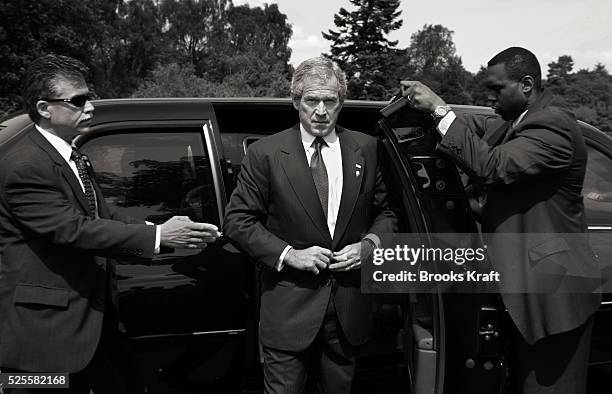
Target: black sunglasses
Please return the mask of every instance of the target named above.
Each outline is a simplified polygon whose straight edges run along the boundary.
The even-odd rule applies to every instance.
[[[44,100],[50,102],[65,102],[77,107],[81,108],[82,107],[86,104],[86,102],[90,100],[90,96],[87,94],[83,95],[78,95],[71,98],[66,99],[60,98],[51,99],[47,98],[41,98],[41,100]]]

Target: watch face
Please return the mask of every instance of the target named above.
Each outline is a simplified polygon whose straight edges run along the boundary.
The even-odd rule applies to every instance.
[[[434,114],[435,114],[436,117],[444,117],[448,112],[448,108],[445,106],[438,106],[435,110]]]

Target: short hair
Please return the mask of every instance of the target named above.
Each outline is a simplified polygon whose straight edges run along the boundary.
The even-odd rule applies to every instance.
[[[339,89],[338,93],[341,103],[346,99],[347,85],[345,74],[339,66],[330,59],[321,56],[308,59],[299,64],[294,72],[291,83],[291,95],[293,99],[298,99],[302,97],[306,79],[311,78],[326,82],[334,75],[339,85]]]
[[[70,81],[76,81],[85,80],[84,75],[87,73],[88,69],[83,63],[70,57],[58,55],[50,54],[39,57],[30,63],[27,69],[22,82],[22,96],[25,107],[31,120],[36,123],[40,120],[40,115],[36,108],[36,102],[42,98],[51,98],[58,94],[55,87],[58,78],[62,77]]]
[[[530,51],[524,48],[518,47],[511,47],[502,51],[493,57],[488,63],[488,68],[499,64],[503,64],[509,78],[514,81],[520,81],[524,76],[529,75],[533,77],[535,81],[535,86],[538,90],[541,85],[541,70],[540,65],[535,55]]]

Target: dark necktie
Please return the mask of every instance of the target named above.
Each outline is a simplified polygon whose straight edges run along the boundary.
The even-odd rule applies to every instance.
[[[91,179],[88,173],[85,161],[82,154],[73,146],[72,153],[70,159],[74,161],[80,178],[83,185],[89,208],[89,213],[92,218],[96,218],[96,204],[94,191]]]
[[[317,137],[311,145],[315,150],[311,157],[310,166],[313,178],[325,217],[328,215],[328,199],[329,187],[326,167],[321,154],[322,146],[327,145],[321,137]]]

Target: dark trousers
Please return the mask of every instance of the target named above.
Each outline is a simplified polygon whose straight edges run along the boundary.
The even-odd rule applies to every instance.
[[[350,393],[355,363],[355,348],[347,341],[338,321],[332,297],[328,304],[324,321],[320,330],[312,344],[304,350],[296,352],[284,351],[263,346],[264,366],[264,386],[266,394],[300,394],[306,392],[337,394]]]
[[[509,324],[510,328],[509,345],[509,364],[511,373],[510,394],[541,394],[545,393],[564,394],[586,394],[588,361],[593,323],[593,316],[586,323],[574,330],[546,337],[531,345],[526,342],[513,324]]]
[[[69,394],[89,394],[91,389],[96,394],[136,394],[145,392],[145,388],[124,335],[118,331],[115,324],[105,317],[100,341],[91,361],[83,370],[69,375],[69,382],[70,388],[66,389],[22,388],[5,389],[6,394],[48,393]],[[28,372],[2,368],[3,372],[26,373]]]

